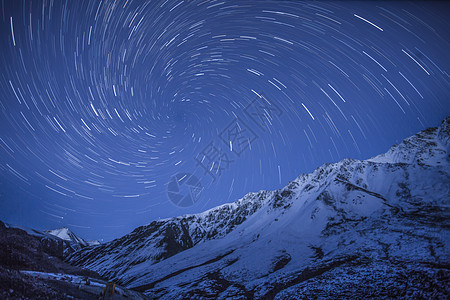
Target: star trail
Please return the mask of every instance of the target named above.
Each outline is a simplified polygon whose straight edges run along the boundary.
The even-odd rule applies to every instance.
[[[450,6],[444,2],[338,1],[198,1],[194,0],[134,1],[2,0],[0,46],[0,220],[42,229],[67,226],[86,238],[112,239],[152,220],[202,211],[221,204],[234,201],[251,191],[280,188],[302,173],[308,173],[323,163],[335,162],[347,157],[365,159],[384,151],[405,137],[429,126],[436,126],[450,111],[449,90],[449,68]],[[190,177],[195,175],[196,196],[191,205],[177,205],[168,195],[168,188]]]

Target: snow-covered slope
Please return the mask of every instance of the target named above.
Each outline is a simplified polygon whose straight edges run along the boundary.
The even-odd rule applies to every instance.
[[[248,194],[237,202],[220,206],[200,214],[155,221],[111,242],[77,251],[69,257],[71,263],[89,268],[154,297],[169,299],[188,298],[296,298],[309,295],[316,297],[336,296],[349,297],[385,296],[392,297],[448,296],[450,224],[449,195],[450,186],[449,161],[450,118],[446,118],[440,127],[427,129],[393,147],[386,153],[364,161],[349,159],[336,163],[323,165],[310,174],[303,174],[282,189],[273,192],[263,191]]]

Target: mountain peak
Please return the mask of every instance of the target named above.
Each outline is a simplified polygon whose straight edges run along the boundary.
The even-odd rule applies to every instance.
[[[450,133],[450,117],[447,117],[438,128],[434,127],[428,128],[414,135],[403,140],[400,144],[392,146],[387,152],[374,157],[368,160],[368,161],[380,163],[395,163],[418,164],[423,164],[431,166],[437,166],[441,165],[448,160],[448,156]]]
[[[78,248],[88,246],[88,243],[83,239],[79,237],[70,230],[69,228],[65,227],[60,227],[62,228],[51,230],[44,231],[47,233],[69,242],[73,245],[74,245],[77,250]]]

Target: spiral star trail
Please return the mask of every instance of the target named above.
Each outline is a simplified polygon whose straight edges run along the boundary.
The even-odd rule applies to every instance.
[[[248,192],[280,188],[302,173],[310,172],[321,164],[349,157],[363,159],[387,150],[389,146],[427,126],[436,126],[450,111],[449,90],[449,5],[443,2],[401,2],[221,1],[131,1],[26,1],[2,0],[1,14],[0,139],[0,217],[4,221],[45,229],[67,226],[86,238],[111,239],[156,219],[197,212],[238,199]],[[201,194],[191,206],[175,205],[168,197],[168,184],[176,174],[195,174],[202,186]],[[229,138],[230,123],[246,130],[245,144]],[[256,116],[251,111],[259,101],[270,103],[277,111]],[[206,166],[205,152],[220,149],[221,159]]]

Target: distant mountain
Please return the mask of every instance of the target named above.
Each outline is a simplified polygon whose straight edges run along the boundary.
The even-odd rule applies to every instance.
[[[69,242],[75,250],[78,250],[84,247],[91,246],[100,245],[100,243],[98,240],[90,241],[86,241],[83,239],[74,234],[71,230],[65,227],[63,227],[58,229],[45,231],[45,233],[55,236],[61,239]]]
[[[97,240],[92,240],[94,241],[87,241],[87,244],[90,246],[100,245],[101,243],[101,242]]]
[[[47,233],[60,238],[71,243],[73,245],[78,249],[88,246],[88,243],[83,239],[75,235],[72,231],[65,227],[63,227],[59,229],[44,231]]]
[[[70,255],[68,259],[70,263],[88,268],[153,297],[164,299],[206,298],[261,299],[283,299],[336,297],[360,299],[370,297],[449,298],[450,262],[450,174],[449,161],[450,118],[446,118],[439,128],[429,128],[394,146],[386,153],[367,160],[345,159],[337,163],[323,165],[310,174],[301,175],[280,190],[250,193],[234,203],[222,205],[202,213],[155,221],[113,241],[92,247],[84,248]]]

